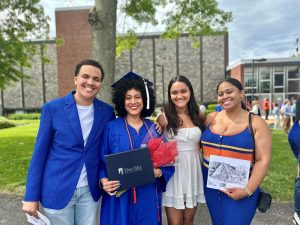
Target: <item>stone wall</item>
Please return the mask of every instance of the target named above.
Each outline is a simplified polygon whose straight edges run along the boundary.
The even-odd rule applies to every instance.
[[[204,36],[202,42],[203,50],[202,54],[203,78],[203,96],[204,102],[209,102],[217,100],[216,96],[216,87],[219,82],[225,78],[226,68],[228,64],[228,52],[226,52],[227,46],[228,44],[227,35],[223,36]]]
[[[176,39],[168,40],[159,38],[159,34],[140,37],[137,47],[128,52],[123,52],[120,57],[116,60],[116,70],[115,81],[130,70],[142,75],[146,78],[155,83],[155,87],[158,105],[163,105],[163,90],[165,94],[165,103],[168,97],[167,90],[169,81],[174,77],[178,75],[183,75],[189,78],[193,86],[196,99],[199,102],[212,102],[216,101],[215,86],[225,77],[226,59],[228,53],[225,51],[227,43],[226,35],[199,37],[201,45],[197,48],[192,48],[192,39],[186,36]],[[27,110],[39,109],[44,103],[60,96],[60,93],[68,93],[70,88],[59,90],[65,86],[59,84],[65,77],[61,75],[58,83],[57,65],[67,61],[57,62],[57,54],[55,42],[46,43],[46,48],[43,52],[44,55],[50,58],[51,62],[48,64],[43,64],[40,59],[41,52],[35,56],[30,69],[23,69],[24,73],[30,75],[31,79],[27,81],[19,81],[8,86],[3,92],[4,104],[0,102],[6,110],[20,109]],[[157,64],[164,66],[164,82],[163,84],[162,69]],[[70,82],[70,78],[66,77],[66,81]],[[41,45],[37,43],[39,50]],[[43,78],[45,81],[43,86]]]
[[[20,68],[21,71],[31,78],[24,80],[20,80],[7,86],[3,91],[3,103],[1,100],[0,104],[5,112],[12,112],[16,110],[29,111],[39,110],[44,103],[48,101],[58,97],[57,67],[57,61],[56,46],[54,41],[47,41],[43,42],[45,47],[42,51],[42,47],[41,42],[36,42],[37,52],[32,61],[31,68]],[[41,55],[48,57],[50,59],[50,63],[42,63],[41,59]]]
[[[163,91],[165,96],[165,103],[167,100],[167,90],[170,79],[178,75],[183,75],[189,78],[193,86],[196,99],[199,103],[216,102],[216,94],[215,89],[217,85],[225,76],[225,71],[228,64],[228,39],[227,34],[222,35],[193,37],[201,43],[197,49],[192,47],[193,39],[185,35],[177,39],[164,39],[160,38],[159,34],[146,34],[139,37],[138,45],[128,52],[123,52],[120,57],[116,60],[115,67],[115,80],[131,70],[146,77],[155,84],[154,87],[156,91],[157,103],[159,106],[163,104]],[[75,9],[64,8],[56,10],[56,23],[57,37],[64,40],[63,46],[56,48],[54,41],[50,42],[45,42],[47,47],[44,51],[38,51],[39,55],[35,56],[32,64],[32,68],[23,71],[32,77],[28,83],[20,81],[8,86],[3,92],[3,96],[4,102],[0,101],[0,105],[5,111],[22,109],[25,110],[40,109],[45,102],[64,95],[74,88],[73,78],[75,65],[83,58],[88,58],[91,54],[91,30],[87,19],[88,17],[89,7],[73,8]],[[39,54],[47,55],[51,60],[51,64],[44,64],[40,61]],[[36,42],[39,48],[40,43]],[[161,70],[163,65],[164,72]]]
[[[167,94],[168,84],[171,79],[178,75],[183,75],[189,78],[193,86],[196,99],[199,102],[212,102],[216,101],[216,95],[215,88],[219,82],[225,78],[225,72],[228,59],[227,44],[228,46],[227,34],[223,35],[213,36],[196,37],[200,42],[200,47],[196,48],[192,47],[193,40],[185,35],[177,39],[162,39],[157,35],[144,36],[140,38],[137,47],[128,52],[123,52],[116,62],[116,71],[115,80],[119,79],[124,74],[131,70],[142,75],[155,83],[157,102],[160,106],[163,102],[163,90],[165,94],[165,103],[167,100]],[[164,68],[164,74],[162,74],[162,65]],[[163,82],[163,77],[164,75],[164,85]]]

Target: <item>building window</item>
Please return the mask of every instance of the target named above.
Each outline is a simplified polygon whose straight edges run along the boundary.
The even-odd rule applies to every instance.
[[[288,69],[288,79],[298,79],[300,78],[299,75],[299,67],[295,66],[289,66]]]
[[[288,83],[288,92],[299,92],[300,88],[300,80],[289,80]]]
[[[259,70],[259,87],[260,93],[269,93],[271,92],[270,85],[270,67],[260,67]]]
[[[276,93],[284,93],[285,90],[284,85],[285,87],[285,82],[284,67],[282,66],[274,66],[273,69],[273,92]]]
[[[244,70],[244,82],[246,89],[247,87],[252,88],[252,71],[250,67],[246,67]],[[253,84],[255,88],[256,86],[257,74],[256,72],[258,71],[254,70],[254,74],[253,79],[254,77],[254,82]]]
[[[259,70],[260,80],[270,80],[270,68],[268,67],[260,67]]]
[[[252,75],[245,75],[244,79],[245,87],[245,93],[247,94],[251,94],[252,92],[252,84],[253,80],[252,79]],[[253,93],[257,93],[256,82],[256,75],[254,76]]]
[[[270,93],[270,81],[261,81],[260,86],[260,92],[263,93]]]
[[[297,66],[289,66],[288,69],[288,75],[287,88],[287,92],[299,92],[300,88],[300,84],[299,67]]]
[[[279,86],[282,87],[284,86],[284,74],[274,74],[274,86],[277,87]]]
[[[252,76],[245,76],[245,81],[244,79],[245,85],[245,87],[252,87]],[[254,76],[254,81],[256,81],[256,76]],[[256,82],[254,82],[254,86],[256,86]]]

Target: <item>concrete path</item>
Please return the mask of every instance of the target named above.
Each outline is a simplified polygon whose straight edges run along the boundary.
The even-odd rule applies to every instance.
[[[291,218],[293,213],[293,202],[273,202],[271,208],[268,212],[264,214],[259,212],[257,212],[255,217],[251,225],[293,225]],[[8,195],[4,194],[0,194],[0,225],[27,225],[26,216],[22,213],[21,208],[22,205],[21,200],[22,200],[20,196]],[[201,204],[197,209],[197,213],[195,219],[195,225],[211,225],[211,224],[207,209],[205,205]],[[167,225],[166,220],[165,214],[163,214],[163,225]]]

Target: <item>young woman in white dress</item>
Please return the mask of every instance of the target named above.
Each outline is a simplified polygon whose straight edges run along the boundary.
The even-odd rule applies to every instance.
[[[201,160],[201,155],[199,150],[200,144],[200,139],[204,126],[204,122],[205,118],[200,114],[198,106],[195,99],[193,89],[189,80],[183,76],[177,76],[170,81],[168,88],[168,100],[163,113],[158,116],[157,121],[161,127],[165,130],[168,138],[177,141],[178,155],[175,165],[175,173],[167,185],[167,190],[163,194],[162,204],[165,208],[168,222],[169,225],[192,225],[196,211],[197,204],[205,202],[203,187],[203,179],[200,160]]]

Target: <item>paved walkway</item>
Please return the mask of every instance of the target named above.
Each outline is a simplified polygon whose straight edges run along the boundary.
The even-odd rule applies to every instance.
[[[263,214],[258,211],[251,225],[294,225],[291,221],[292,216],[293,212],[293,202],[287,202],[283,203],[279,202],[273,202],[271,208],[267,213]],[[21,208],[22,203],[21,202],[21,197],[19,196],[0,194],[0,225],[24,225],[28,224],[26,221],[26,216],[22,213]],[[201,204],[198,209],[195,219],[195,225],[211,225],[207,209],[205,205]],[[166,220],[165,213],[163,216],[163,225],[167,225]],[[237,211],[232,213],[238,213]]]

